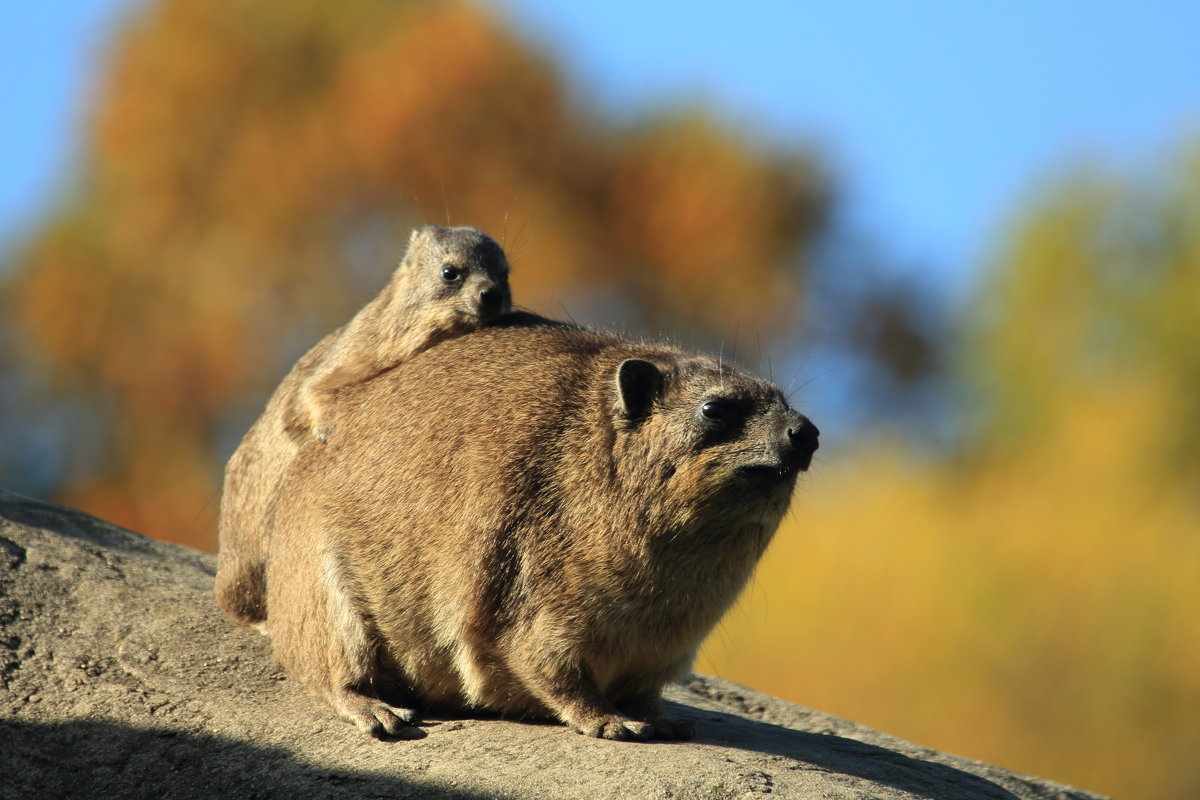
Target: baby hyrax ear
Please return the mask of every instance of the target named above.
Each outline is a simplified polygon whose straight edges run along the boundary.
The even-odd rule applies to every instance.
[[[653,363],[640,359],[627,359],[619,365],[616,377],[617,399],[616,407],[619,415],[627,419],[637,419],[647,416],[654,401],[661,395],[663,386],[663,376],[659,368]]]

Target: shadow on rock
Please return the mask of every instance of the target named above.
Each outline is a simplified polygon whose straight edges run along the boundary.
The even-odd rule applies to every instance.
[[[131,728],[97,721],[73,721],[49,724],[0,721],[0,798],[39,798],[170,798],[179,800],[221,798],[432,798],[436,800],[480,800],[484,795],[363,773],[322,769],[303,763],[288,751],[213,736],[195,735],[164,729]]]
[[[803,732],[722,712],[696,709],[668,701],[667,706],[672,716],[690,719],[696,722],[695,742],[758,752],[800,762],[788,769],[810,769],[856,777],[881,784],[931,800],[1018,800],[1017,796],[995,783],[977,775],[942,764],[908,756],[892,750],[835,735]]]

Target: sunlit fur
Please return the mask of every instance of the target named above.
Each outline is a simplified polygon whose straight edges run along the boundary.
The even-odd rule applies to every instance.
[[[776,387],[671,348],[639,344],[515,314],[496,325],[441,343],[376,379],[347,389],[338,399],[338,429],[327,444],[307,441],[280,486],[267,563],[268,625],[277,655],[288,670],[360,727],[377,735],[397,728],[363,718],[362,702],[408,700],[403,714],[418,706],[491,709],[511,716],[553,716],[586,733],[611,738],[676,737],[687,731],[661,716],[660,687],[689,667],[700,642],[743,587],[788,506],[797,474],[806,467],[816,445],[815,428],[786,404]],[[706,399],[727,398],[741,409],[734,426],[714,427],[697,413]],[[362,646],[347,632],[346,603],[356,610],[370,641]],[[325,552],[338,554],[338,570],[324,567]],[[812,431],[800,446],[788,431]]]

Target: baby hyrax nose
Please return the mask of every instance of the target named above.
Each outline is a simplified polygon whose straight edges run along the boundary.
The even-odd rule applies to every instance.
[[[788,423],[786,434],[788,441],[793,449],[794,457],[800,470],[807,470],[811,463],[812,458],[819,445],[819,430],[809,419],[793,411],[794,417]]]
[[[504,294],[500,289],[494,286],[489,286],[481,291],[479,296],[480,306],[483,313],[493,316],[497,314],[502,310],[502,306],[504,302]]]

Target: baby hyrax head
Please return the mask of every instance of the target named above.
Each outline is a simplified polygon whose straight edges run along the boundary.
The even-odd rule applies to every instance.
[[[758,516],[760,523],[771,526],[770,518],[784,514],[799,472],[807,470],[818,447],[819,430],[805,416],[794,410],[776,386],[732,370],[712,360],[698,357],[671,360],[627,359],[617,367],[614,386],[618,457],[628,465],[639,461],[645,469],[658,470],[665,498],[679,508],[695,509],[700,525],[707,519],[720,526],[727,517]]]
[[[511,295],[508,282],[509,265],[503,250],[494,240],[475,228],[427,226],[414,230],[399,272],[405,275],[410,288],[407,299],[410,304],[435,317],[442,327],[448,330],[460,328],[468,329],[488,324],[511,309]]]

